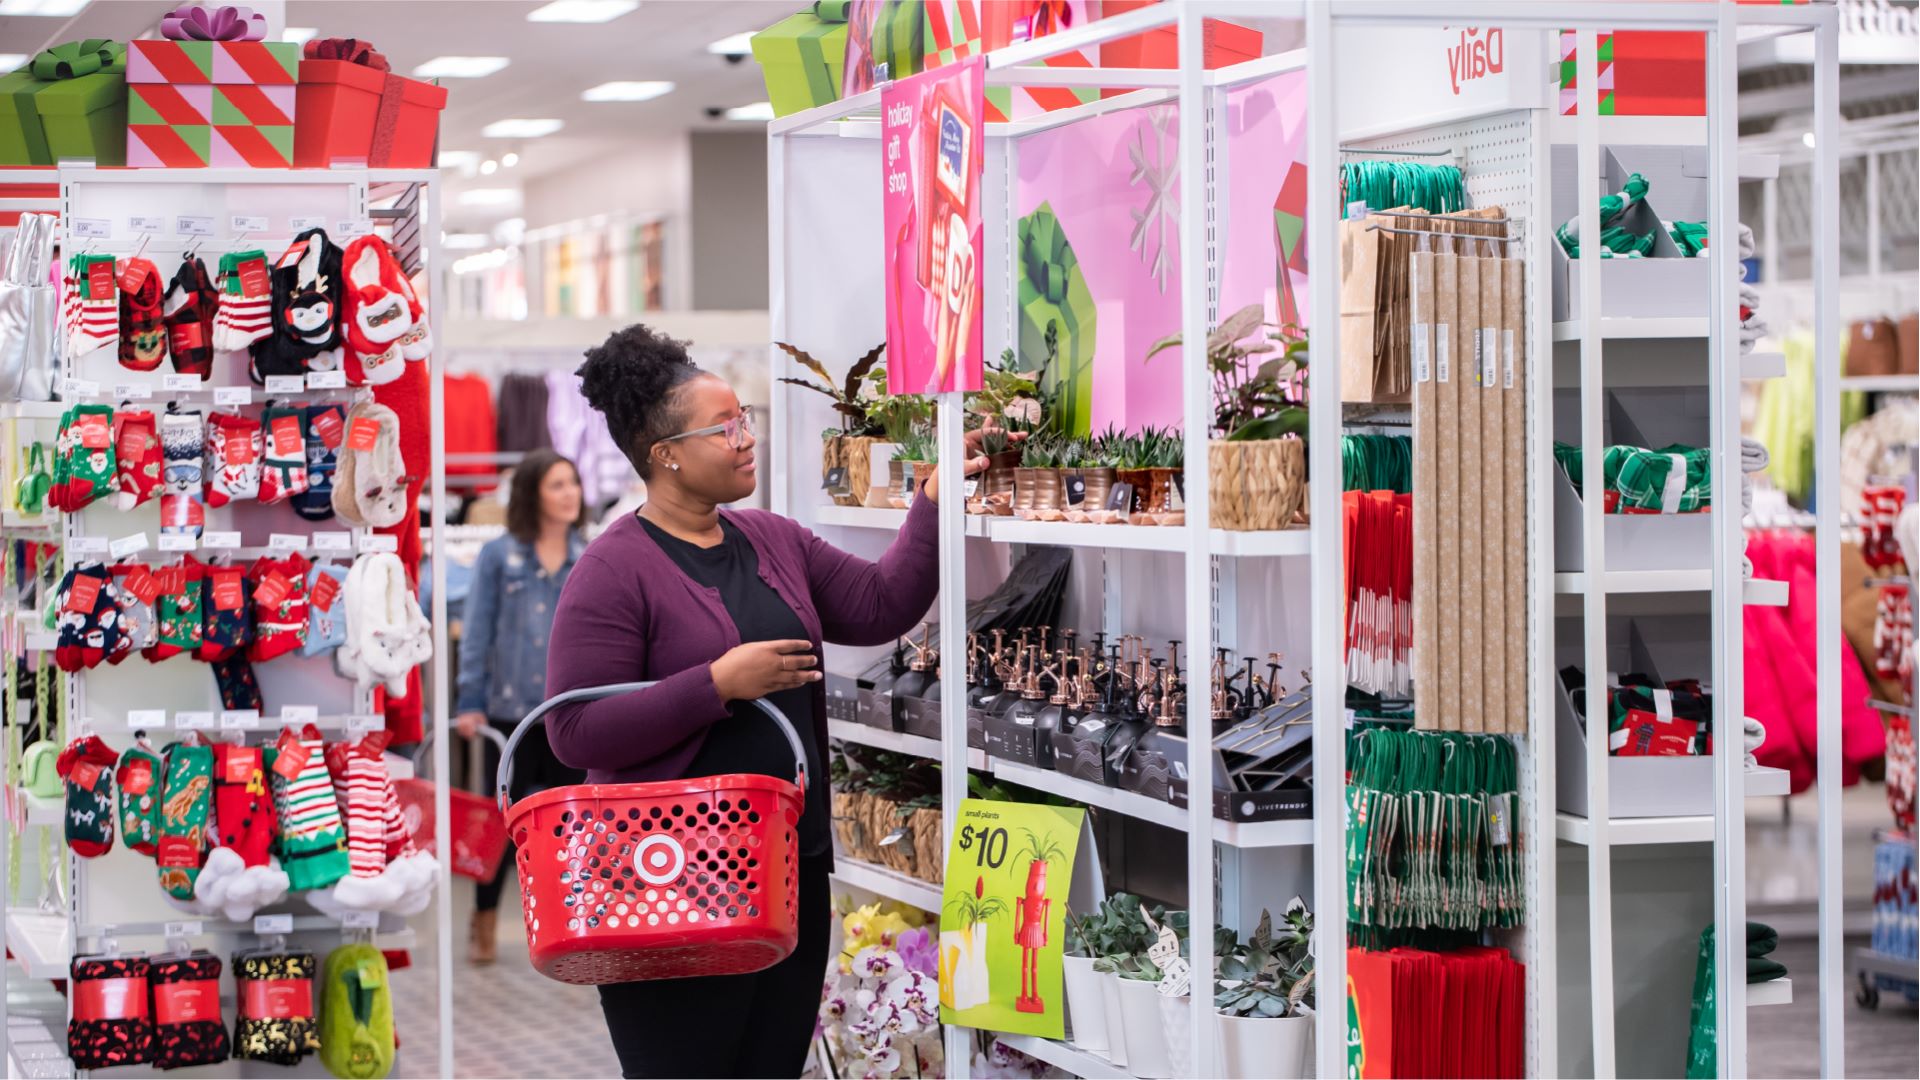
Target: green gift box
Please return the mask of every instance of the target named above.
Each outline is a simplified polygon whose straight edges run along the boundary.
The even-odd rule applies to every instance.
[[[885,65],[884,76],[876,71],[876,82],[902,79],[922,71],[924,59],[924,0],[877,0],[871,40],[871,55],[876,68]]]
[[[1018,222],[1019,259],[1017,297],[1019,313],[1018,352],[1021,370],[1034,371],[1046,365],[1044,381],[1050,387],[1069,434],[1090,435],[1096,317],[1095,304],[1064,230],[1050,206],[1044,202]]]
[[[127,94],[125,76],[125,44],[93,39],[60,45],[40,53],[24,68],[0,77],[0,165],[52,165],[63,159],[91,159],[98,165],[124,165],[126,157]]]
[[[795,14],[752,36],[751,43],[753,55],[762,68],[768,96],[777,117],[839,100],[848,28],[846,21],[825,21],[809,11]]]

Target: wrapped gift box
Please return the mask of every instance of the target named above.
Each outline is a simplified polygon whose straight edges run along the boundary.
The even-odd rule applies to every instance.
[[[121,43],[96,39],[60,45],[36,55],[26,67],[0,77],[0,166],[55,165],[62,159],[91,159],[98,165],[123,165],[126,161],[127,103],[125,46]]]
[[[778,117],[838,100],[841,86],[848,25],[845,21],[826,22],[809,11],[795,14],[752,36],[752,53],[762,69],[769,99]]]
[[[1053,392],[1066,410],[1070,434],[1090,434],[1092,381],[1096,325],[1095,303],[1068,239],[1049,203],[1044,203],[1018,221],[1019,260],[1017,292],[1019,361],[1023,370],[1035,370],[1047,361],[1049,327],[1053,329],[1056,357],[1049,371]]]
[[[301,67],[299,45],[275,42],[141,40],[132,43],[127,63],[128,105],[127,163],[136,167],[228,167],[287,168],[293,164],[298,97],[295,90]]]
[[[815,5],[815,12],[826,21],[846,21],[849,25],[846,60],[842,72],[842,97],[862,92],[882,82],[898,80],[919,73],[924,67],[924,0],[823,0]]]
[[[1706,62],[1704,31],[1617,31],[1596,34],[1596,97],[1601,115],[1704,116],[1705,112]],[[1561,34],[1560,101],[1562,116],[1577,113],[1577,64],[1576,35],[1569,30]]]
[[[374,167],[425,168],[434,166],[439,117],[447,101],[447,88],[392,74],[384,57],[360,41],[309,41],[298,90],[299,106],[293,161],[300,168],[324,168],[341,159],[363,161]]]
[[[1178,66],[1178,32],[1173,26],[1162,26],[1138,35],[1100,45],[1100,67],[1170,69]],[[1260,31],[1215,19],[1203,21],[1203,62],[1206,69],[1214,69],[1258,58],[1262,55],[1263,36]],[[1105,0],[1101,10],[1104,18],[1151,5],[1159,0]],[[1124,88],[1103,90],[1103,97],[1127,92]]]
[[[1013,44],[1087,23],[1091,18],[1084,0],[925,0],[923,38],[924,68],[928,70]],[[1099,97],[1094,88],[988,86],[986,121],[1001,122],[1088,103]],[[1093,67],[1092,60],[1080,50],[1043,59],[1042,67]]]

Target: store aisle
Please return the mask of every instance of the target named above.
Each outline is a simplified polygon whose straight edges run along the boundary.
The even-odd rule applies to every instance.
[[[1794,982],[1794,1004],[1754,1010],[1749,1018],[1749,1071],[1755,1079],[1811,1077],[1819,1075],[1819,1039],[1817,945],[1812,939],[1783,939],[1771,958],[1786,965]],[[1850,1002],[1846,1016],[1846,1072],[1849,1077],[1920,1077],[1920,1041],[1916,1041],[1916,1008],[1891,994],[1883,994],[1878,1011],[1869,1011]],[[1847,954],[1868,943],[1866,937],[1848,937]],[[1849,969],[1849,998],[1853,978]]]

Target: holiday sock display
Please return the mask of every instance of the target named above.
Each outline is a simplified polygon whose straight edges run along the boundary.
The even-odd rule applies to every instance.
[[[210,665],[223,709],[231,711],[262,710],[264,705],[257,678],[251,662],[243,651],[235,653]]]
[[[90,1070],[152,1061],[154,1030],[150,1014],[149,985],[150,964],[146,957],[127,957],[75,957],[70,966],[71,1018],[68,1029],[68,1055],[76,1068]]]
[[[235,413],[213,413],[207,427],[206,462],[211,474],[207,497],[208,505],[216,509],[233,501],[257,499],[260,493],[264,440],[259,421]]]
[[[263,412],[264,453],[259,496],[261,502],[268,504],[278,503],[303,494],[308,486],[306,434],[303,428],[303,411],[300,407],[278,408],[270,406]]]
[[[326,404],[307,406],[303,420],[307,477],[306,490],[294,496],[291,501],[296,513],[306,520],[323,521],[335,517],[332,501],[339,450],[346,437],[346,412],[340,405]]]
[[[152,958],[148,980],[152,998],[153,1044],[153,1063],[162,1069],[212,1065],[228,1060],[229,1042],[220,1009],[220,981],[223,965],[219,958],[203,951],[186,956],[167,956]]]
[[[308,605],[308,621],[305,641],[300,651],[302,656],[317,656],[337,650],[345,640],[346,627],[344,606],[340,602],[340,595],[348,572],[345,567],[328,564],[317,564],[310,569],[307,583]]]
[[[95,667],[117,646],[119,615],[112,591],[108,587],[112,572],[102,563],[88,562],[75,567],[65,576],[56,595],[58,610],[55,662],[62,671],[74,672]]]
[[[312,953],[274,953],[237,954],[233,960],[239,1006],[232,1051],[233,1057],[292,1067],[322,1047],[314,1008],[313,983],[317,965]]]
[[[184,258],[168,288],[163,304],[169,349],[174,370],[181,374],[198,375],[204,382],[212,377],[213,333],[218,299],[203,262],[196,257]]]
[[[119,412],[114,419],[114,442],[116,450],[116,487],[112,498],[113,508],[123,511],[131,510],[151,499],[159,492],[164,454],[153,413],[145,410]]]
[[[351,870],[345,836],[320,735],[311,725],[301,734],[287,729],[276,744],[271,779],[279,828],[282,864],[295,891],[329,887]]]
[[[161,585],[152,570],[143,563],[129,562],[112,567],[113,579],[109,587],[118,611],[119,632],[106,658],[116,665],[137,650],[143,651],[158,646],[159,638],[156,604]]]
[[[98,349],[116,344],[120,336],[120,304],[115,257],[104,254],[83,254],[70,261],[68,274],[63,282],[67,333],[67,359],[77,360]]]
[[[119,275],[120,294],[119,313],[119,359],[122,366],[133,371],[155,371],[167,354],[167,330],[163,310],[163,282],[155,265],[145,258],[135,257],[127,260]]]
[[[161,533],[199,537],[204,530],[205,510],[204,462],[206,434],[203,416],[197,412],[170,412],[162,417],[160,432],[164,458]]]
[[[405,369],[401,341],[413,328],[413,314],[408,295],[397,288],[404,276],[384,239],[372,234],[355,239],[347,248],[341,260],[347,281],[342,292],[342,324],[346,347],[344,360],[347,380],[351,385],[383,385],[399,377]]]
[[[115,811],[112,773],[118,757],[97,735],[87,735],[70,743],[57,757],[56,770],[65,785],[65,808],[64,837],[69,848],[80,858],[93,858],[106,854],[112,849],[115,833]]]
[[[263,557],[255,562],[249,575],[254,584],[253,590],[254,638],[249,650],[249,657],[256,662],[264,662],[297,650],[304,644],[307,631],[309,602],[307,594],[307,582],[310,564],[296,552],[283,559]]]
[[[158,641],[143,653],[149,661],[156,662],[181,654],[198,650],[203,640],[202,601],[204,566],[191,556],[184,556],[181,564],[155,568],[154,575],[161,588],[155,603]]]
[[[247,584],[243,568],[231,566],[207,566],[203,572],[204,584],[202,607],[204,614],[202,641],[195,654],[198,659],[209,662],[224,660],[244,647],[250,639]]]
[[[119,830],[128,848],[152,858],[157,852],[161,793],[164,765],[161,759],[143,740],[120,754],[115,770],[119,802]]]
[[[272,333],[251,346],[254,376],[263,381],[267,375],[304,375],[312,359],[341,345],[337,316],[342,290],[340,252],[322,229],[312,229],[298,235],[276,263],[271,278]]]
[[[115,448],[113,444],[113,411],[110,406],[81,404],[69,409],[63,417],[55,445],[55,472],[47,503],[56,509],[69,513],[77,512],[96,500],[110,495],[114,489],[117,469]]]
[[[357,942],[338,946],[326,959],[321,980],[320,1060],[334,1076],[347,1080],[374,1080],[388,1075],[393,1067],[396,1048],[388,965],[382,952],[371,943]]]
[[[243,351],[272,332],[271,274],[264,251],[256,249],[224,254],[218,262],[218,273],[221,284],[213,329],[213,349],[223,352]]]
[[[207,826],[212,807],[213,750],[210,746],[176,743],[166,750],[166,778],[155,861],[161,887],[170,895],[183,901],[192,898],[207,846]]]
[[[355,405],[348,415],[345,442],[339,453],[338,468],[334,479],[333,508],[340,519],[354,525],[385,529],[402,521],[407,510],[407,480],[399,447],[399,421],[393,410],[375,402]]]
[[[214,819],[218,846],[236,852],[247,867],[267,866],[276,826],[274,807],[268,790],[264,748],[239,745],[219,744],[214,747]]]

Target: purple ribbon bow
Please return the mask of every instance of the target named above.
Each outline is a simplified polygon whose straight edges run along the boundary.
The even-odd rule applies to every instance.
[[[163,18],[160,30],[165,39],[179,41],[261,41],[267,36],[266,16],[243,6],[228,6],[210,7],[198,4],[183,4],[174,8]]]

